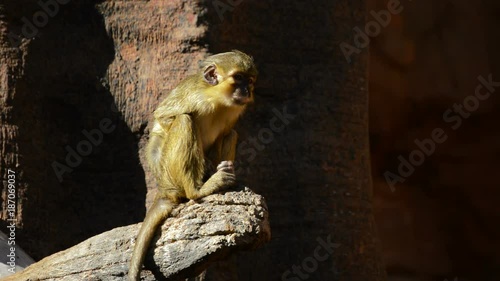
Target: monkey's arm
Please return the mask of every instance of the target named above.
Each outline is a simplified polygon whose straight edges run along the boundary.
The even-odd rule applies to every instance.
[[[235,158],[237,139],[238,136],[235,130],[230,130],[228,134],[217,139],[210,150],[207,153],[205,160],[205,168],[206,166],[205,175],[205,179],[209,180],[208,176],[215,174],[220,170],[223,170],[229,173],[234,175],[234,169],[233,164]],[[227,182],[227,178],[225,185],[227,186],[235,183]],[[231,181],[235,181],[235,176],[231,177]],[[205,188],[208,184],[205,184]]]

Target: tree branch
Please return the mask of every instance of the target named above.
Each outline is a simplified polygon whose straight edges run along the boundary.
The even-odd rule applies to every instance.
[[[263,197],[254,193],[248,187],[237,191],[229,191],[223,194],[213,194],[202,199],[198,202],[190,201],[177,207],[161,228],[161,235],[158,234],[154,241],[157,246],[150,248],[142,275],[143,280],[152,280],[159,279],[180,280],[198,275],[213,262],[225,259],[228,255],[241,250],[255,249],[270,240],[271,235],[266,204]],[[114,229],[90,238],[71,248],[54,254],[5,279],[6,280],[73,280],[124,280],[126,275],[136,235],[141,224],[136,224]]]

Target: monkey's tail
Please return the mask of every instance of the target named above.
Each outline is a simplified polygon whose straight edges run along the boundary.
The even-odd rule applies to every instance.
[[[167,199],[157,199],[148,212],[140,229],[139,233],[138,233],[129,267],[128,276],[129,281],[135,281],[140,280],[140,273],[147,251],[154,236],[158,228],[169,215],[176,204],[173,203]]]

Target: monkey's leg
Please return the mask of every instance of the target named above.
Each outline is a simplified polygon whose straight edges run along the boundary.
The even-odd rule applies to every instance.
[[[141,227],[136,240],[129,268],[128,277],[129,281],[135,281],[140,280],[140,274],[143,262],[144,262],[145,256],[152,239],[154,236],[157,229],[170,213],[175,206],[170,200],[157,197],[151,208],[148,212]]]
[[[229,134],[217,140],[212,149],[208,152],[208,157],[214,166],[219,164],[223,161],[234,161],[236,152],[237,134],[234,130],[231,130]]]
[[[186,191],[187,198],[192,199],[196,199],[207,196],[224,188],[235,185],[236,179],[234,172],[234,165],[233,163],[235,156],[237,138],[237,134],[233,129],[229,134],[223,138],[219,140],[214,145],[214,150],[209,153],[212,161],[216,163],[220,162],[217,167],[217,171],[206,181],[198,191],[188,194]]]
[[[222,143],[220,154],[221,161],[233,161],[235,160],[236,148],[237,140],[238,136],[236,132],[232,129],[231,131],[228,135],[223,138]]]
[[[226,163],[203,184],[199,190],[190,191],[186,190],[186,197],[189,199],[195,200],[209,195],[214,193],[227,187],[232,186],[236,183],[236,178],[234,174],[234,170],[232,163]]]

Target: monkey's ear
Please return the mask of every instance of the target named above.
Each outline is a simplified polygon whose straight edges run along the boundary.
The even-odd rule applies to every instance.
[[[205,68],[203,75],[206,82],[207,82],[211,85],[216,85],[218,84],[217,71],[216,71],[217,69],[215,65],[213,63]]]

